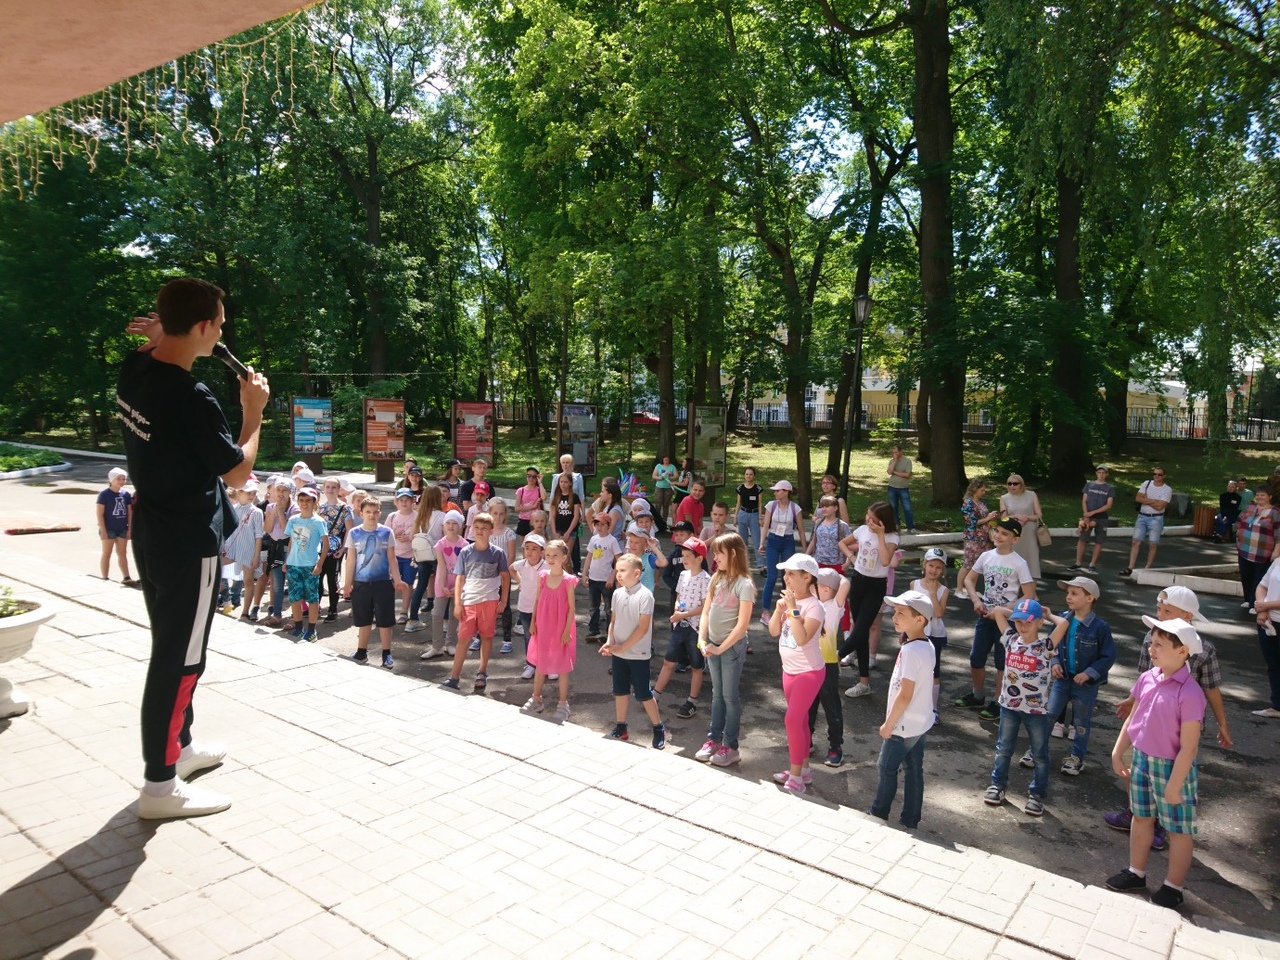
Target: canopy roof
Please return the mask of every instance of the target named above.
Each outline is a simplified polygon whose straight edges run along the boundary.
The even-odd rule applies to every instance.
[[[208,3],[193,3],[188,0],[0,0],[0,122],[7,122],[95,92],[128,77],[309,5],[316,0],[220,0]]]

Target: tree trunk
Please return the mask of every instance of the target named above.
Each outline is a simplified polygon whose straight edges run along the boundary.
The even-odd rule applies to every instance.
[[[671,455],[673,463],[678,463],[681,458],[676,445],[676,421],[673,328],[673,314],[665,307],[659,315],[659,323],[656,332],[658,352],[645,355],[645,366],[657,378],[659,414],[657,458],[665,453]]]
[[[1057,199],[1058,225],[1055,259],[1055,292],[1060,320],[1055,329],[1055,346],[1051,377],[1056,394],[1051,415],[1050,453],[1048,488],[1065,492],[1076,492],[1090,467],[1088,417],[1091,401],[1085,394],[1090,378],[1086,378],[1082,328],[1084,301],[1081,279],[1079,232],[1083,203],[1083,185],[1079,178],[1059,170]]]
[[[812,512],[812,472],[809,435],[805,414],[805,393],[807,386],[807,378],[804,374],[804,369],[788,374],[785,391],[788,404],[791,432],[796,450],[796,472],[794,498],[806,511]]]
[[[732,380],[727,403],[727,432],[737,434],[739,410],[742,400],[742,392],[743,380],[740,375],[735,375]]]
[[[953,259],[952,217],[950,192],[954,134],[949,83],[950,40],[947,0],[910,0],[915,74],[914,103],[921,206],[919,229],[919,258],[924,317],[922,340],[926,368],[932,368],[930,454],[933,500],[936,505],[953,505],[962,499],[966,483],[963,456],[963,413],[966,355],[956,331],[956,311],[950,284]]]
[[[931,465],[932,437],[932,431],[929,416],[931,389],[928,379],[922,375],[916,405],[917,441],[917,458],[922,465]]]

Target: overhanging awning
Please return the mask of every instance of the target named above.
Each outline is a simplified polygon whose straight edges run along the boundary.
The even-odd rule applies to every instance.
[[[0,122],[7,122],[95,92],[128,77],[307,6],[316,0],[217,0],[201,3],[179,0],[0,0]]]

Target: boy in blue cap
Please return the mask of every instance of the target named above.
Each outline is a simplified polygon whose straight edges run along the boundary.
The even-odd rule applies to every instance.
[[[1013,608],[994,606],[991,612],[1001,632],[1000,642],[1004,649],[1004,666],[998,677],[1000,713],[996,756],[989,786],[982,798],[987,805],[1000,806],[1004,803],[1011,761],[1015,754],[1019,728],[1025,726],[1034,760],[1034,774],[1024,812],[1031,816],[1042,817],[1049,784],[1049,716],[1050,670],[1059,644],[1068,627],[1067,620],[1044,610],[1037,600],[1023,597]],[[1046,617],[1054,624],[1048,637],[1039,634]]]

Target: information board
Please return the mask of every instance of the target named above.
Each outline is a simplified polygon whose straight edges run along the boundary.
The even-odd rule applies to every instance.
[[[403,460],[405,453],[405,405],[403,400],[364,398],[364,459],[369,460]]]
[[[332,400],[327,398],[293,397],[291,401],[293,454],[332,454],[333,448]]]
[[[726,407],[722,405],[714,406],[692,405],[690,413],[690,452],[693,462],[693,472],[708,488],[724,485],[726,470]]]
[[[491,466],[494,461],[494,441],[496,417],[495,405],[490,402],[467,402],[455,401],[453,405],[453,456],[467,464],[482,456]]]
[[[590,404],[560,404],[558,412],[558,448],[557,457],[566,453],[573,455],[576,471],[586,477],[594,477],[597,472],[597,406]]]

